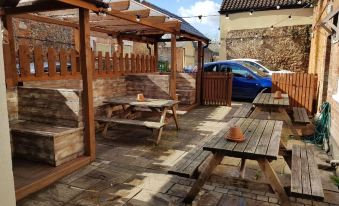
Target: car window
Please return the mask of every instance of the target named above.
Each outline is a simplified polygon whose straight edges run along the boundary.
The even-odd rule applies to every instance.
[[[213,64],[211,65],[205,66],[204,71],[207,72],[216,72],[218,67],[218,65],[217,64]]]
[[[245,61],[245,64],[247,64],[257,69],[262,72],[268,73],[268,71],[264,69],[264,68],[257,64],[253,62],[247,61]]]
[[[219,72],[231,72],[232,69],[229,65],[225,64],[221,64],[219,70]]]
[[[266,73],[261,70],[257,68],[259,67],[254,66],[251,64],[247,62],[242,62],[241,64],[246,67],[250,69],[256,74],[261,77],[267,77],[267,73]]]
[[[234,65],[231,65],[232,72],[235,77],[239,77],[246,78],[250,75],[252,74],[247,70],[238,66]]]

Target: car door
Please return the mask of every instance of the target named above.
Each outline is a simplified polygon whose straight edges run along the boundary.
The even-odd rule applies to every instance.
[[[260,85],[258,80],[256,76],[247,69],[239,65],[238,65],[232,64],[234,65],[230,65],[233,75],[233,98],[250,99],[251,99],[255,98],[260,89]]]

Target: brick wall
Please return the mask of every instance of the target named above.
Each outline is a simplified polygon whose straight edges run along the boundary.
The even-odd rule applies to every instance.
[[[278,68],[286,70],[307,72],[309,62],[310,42],[310,26],[290,26],[286,27],[277,27],[272,30],[268,28],[262,29],[256,29],[236,30],[228,32],[226,38],[226,59],[241,58],[251,58],[263,60],[265,66],[266,65],[272,68]]]

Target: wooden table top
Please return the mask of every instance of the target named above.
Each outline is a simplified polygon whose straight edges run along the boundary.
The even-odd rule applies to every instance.
[[[283,123],[282,121],[268,120],[263,120],[247,118],[233,118],[227,125],[224,129],[223,129],[209,141],[203,146],[203,149],[214,153],[217,152],[221,153],[226,156],[250,159],[255,160],[261,159],[276,160],[278,156],[280,142]],[[245,137],[245,141],[240,143],[233,142],[225,139],[229,133],[229,128],[235,125],[239,126],[243,132]]]
[[[290,105],[289,98],[290,97],[286,94],[282,94],[282,97],[284,98],[278,99],[274,98],[274,93],[259,93],[255,99],[254,98],[253,104],[259,106],[277,106],[286,107]]]
[[[104,103],[116,105],[126,105],[135,106],[152,108],[156,108],[171,107],[178,104],[179,102],[180,101],[161,99],[155,99],[145,98],[145,101],[141,102],[137,101],[136,96],[134,97],[135,96],[131,97],[116,97],[104,102]]]

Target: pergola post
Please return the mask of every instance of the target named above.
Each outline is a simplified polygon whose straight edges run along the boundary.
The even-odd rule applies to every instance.
[[[6,71],[8,71],[6,74],[6,79],[10,79],[12,81],[7,81],[7,87],[11,87],[16,86],[17,82],[16,60],[15,42],[14,37],[13,22],[13,18],[10,16],[7,15],[3,17],[3,24],[6,29],[8,33],[7,39],[8,37],[9,50],[9,54],[3,54],[7,56],[8,65],[5,65],[11,68],[6,68]]]
[[[196,102],[199,104],[201,104],[202,99],[201,101],[202,85],[202,71],[203,63],[202,46],[202,42],[200,41],[198,41],[198,64],[197,66],[198,68],[196,76]]]
[[[158,42],[155,42],[154,45],[154,51],[155,65],[155,71],[153,72],[156,72],[158,67],[158,62],[159,50],[158,45],[159,47]]]
[[[176,36],[177,35],[173,34],[171,36],[171,65],[170,82],[170,96],[174,101],[176,98],[176,80],[177,62],[177,57],[176,40]]]
[[[80,63],[81,71],[83,82],[83,114],[85,138],[85,154],[91,157],[91,160],[94,161],[96,156],[95,145],[95,130],[94,119],[93,96],[93,74],[91,66],[92,57],[91,59],[90,36],[89,13],[88,9],[79,8],[79,14],[80,36]]]

